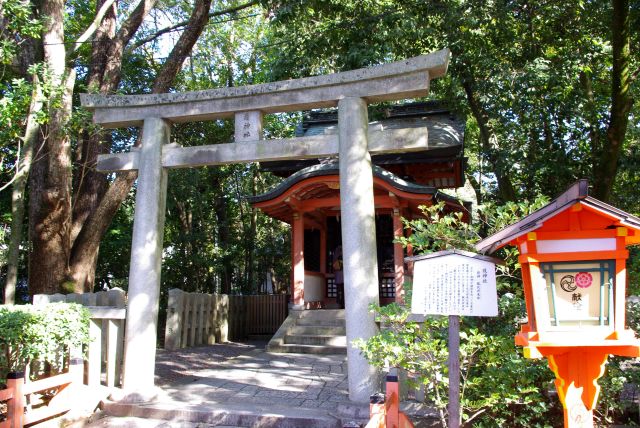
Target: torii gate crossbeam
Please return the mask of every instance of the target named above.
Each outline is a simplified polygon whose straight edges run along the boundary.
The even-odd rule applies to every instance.
[[[370,152],[403,152],[428,148],[426,129],[384,130],[369,129],[367,107],[370,102],[397,100],[427,95],[430,79],[445,75],[451,53],[446,49],[430,54],[369,68],[321,76],[241,87],[182,93],[119,96],[81,95],[82,106],[94,111],[94,121],[108,128],[142,125],[142,147],[134,152],[100,156],[98,162],[99,169],[106,171],[138,170],[138,175],[129,282],[129,296],[125,337],[124,388],[144,398],[154,386],[156,335],[168,168],[189,167],[229,163],[321,157],[338,154],[340,161],[340,194],[342,214],[342,231],[345,292],[349,393],[351,401],[366,402],[378,388],[378,376],[351,343],[355,338],[367,339],[378,332],[373,316],[368,310],[369,303],[376,302],[378,291],[373,184]],[[338,105],[338,136],[262,141],[262,114],[326,107]],[[235,117],[235,143],[209,146],[185,147],[170,144],[171,123],[209,120]]]

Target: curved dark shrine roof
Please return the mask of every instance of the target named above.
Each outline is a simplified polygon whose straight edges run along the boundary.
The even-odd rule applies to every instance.
[[[269,191],[259,195],[246,197],[250,203],[257,203],[267,201],[275,198],[281,195],[296,184],[312,177],[339,175],[339,164],[336,158],[328,161],[302,169],[293,174]],[[446,194],[431,186],[426,186],[409,182],[398,177],[392,173],[380,167],[373,165],[373,176],[381,179],[395,188],[399,190],[411,193],[418,194],[432,195],[435,199],[457,204],[461,204],[460,200],[452,196]]]

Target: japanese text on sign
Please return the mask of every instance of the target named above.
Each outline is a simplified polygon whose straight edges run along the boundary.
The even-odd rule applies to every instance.
[[[494,264],[486,261],[472,259],[458,255],[451,255],[444,257],[417,261],[414,270],[414,278],[412,302],[412,313],[425,314],[479,316],[496,316],[498,312]]]

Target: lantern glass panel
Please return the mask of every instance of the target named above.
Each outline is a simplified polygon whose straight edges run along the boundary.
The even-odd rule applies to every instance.
[[[614,260],[599,260],[597,261],[562,263],[542,263],[541,268],[546,284],[550,315],[550,326],[558,328],[576,328],[600,326],[613,327],[613,303]]]

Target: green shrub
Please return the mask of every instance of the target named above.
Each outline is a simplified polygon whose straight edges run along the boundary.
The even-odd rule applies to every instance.
[[[10,306],[0,306],[0,379],[4,379],[9,371],[23,371],[30,362],[37,360],[44,361],[54,367],[60,368],[64,365],[63,356],[70,347],[79,347],[89,343],[89,321],[90,315],[87,309],[78,304],[66,303],[52,303],[47,305],[35,306],[30,305]]]

